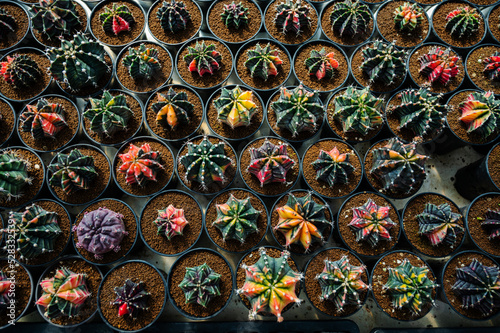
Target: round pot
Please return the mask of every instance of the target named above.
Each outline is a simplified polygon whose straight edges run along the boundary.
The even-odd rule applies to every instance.
[[[3,8],[7,10],[9,14],[13,16],[16,20],[18,25],[15,32],[16,33],[8,34],[7,41],[0,43],[0,52],[4,53],[14,49],[18,49],[20,45],[26,44],[26,37],[31,28],[31,21],[29,17],[28,12],[24,6],[20,5],[18,1],[2,0],[0,3],[0,8]]]
[[[0,97],[0,106],[1,110],[6,110],[10,109],[10,111],[2,112],[0,121],[2,122],[3,126],[0,126],[0,147],[4,147],[13,137],[14,132],[15,134],[16,114],[14,108],[11,103],[4,99]]]
[[[478,7],[482,9],[485,9],[489,7],[498,3],[498,0],[471,0],[470,2]]]
[[[500,29],[498,29],[498,24],[500,23],[498,19],[500,15],[500,3],[497,2],[496,4],[491,6],[490,10],[487,11],[486,22],[486,26],[489,33],[493,38],[493,40],[497,43],[499,43],[500,39]]]
[[[474,86],[478,89],[485,91],[493,91],[496,95],[500,95],[500,85],[499,83],[489,79],[487,75],[483,74],[484,66],[481,61],[486,57],[490,57],[495,53],[500,51],[500,46],[493,44],[480,44],[471,50],[468,54],[465,61],[465,69],[468,77]]]
[[[482,225],[486,218],[488,210],[499,211],[500,209],[500,197],[499,193],[491,193],[485,193],[474,199],[468,207],[465,215],[466,219],[467,232],[475,245],[484,252],[496,258],[500,258],[500,249],[498,246],[498,238],[490,238],[491,233],[496,228],[490,228],[486,229]]]

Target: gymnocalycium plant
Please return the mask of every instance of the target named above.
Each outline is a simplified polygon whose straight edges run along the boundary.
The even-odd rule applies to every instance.
[[[25,89],[35,84],[37,80],[41,78],[42,72],[36,62],[28,55],[15,53],[11,56],[7,55],[4,62],[0,62],[0,74],[6,83],[17,89]]]
[[[185,293],[186,304],[191,303],[195,303],[207,308],[208,303],[215,297],[220,295],[220,281],[221,275],[217,273],[206,263],[202,264],[202,265],[194,267],[186,267],[186,273],[183,279],[179,285],[179,288]]]
[[[247,59],[244,65],[250,72],[251,78],[259,78],[266,81],[271,76],[278,76],[278,70],[277,66],[281,65],[284,62],[279,57],[279,49],[272,49],[269,42],[263,49],[260,44],[256,44],[255,48],[247,51]]]
[[[116,36],[125,31],[129,31],[135,23],[135,18],[130,10],[127,5],[121,4],[113,3],[111,8],[107,6],[104,8],[104,12],[99,15],[99,19],[101,20],[103,30],[107,33],[113,34]]]
[[[276,13],[275,23],[279,30],[284,34],[290,33],[294,33],[298,35],[305,29],[310,29],[312,22],[312,20],[309,14],[310,10],[307,4],[301,0],[285,0],[276,6]]]
[[[32,16],[31,21],[34,29],[45,36],[49,40],[56,39],[61,36],[68,36],[75,32],[81,25],[78,14],[77,8],[73,0],[39,0],[37,5],[35,4],[29,8],[29,11]]]
[[[251,119],[258,109],[256,104],[253,100],[253,92],[250,90],[243,91],[238,85],[233,89],[222,88],[221,92],[219,97],[213,101],[213,104],[217,110],[218,118],[219,121],[228,125],[233,129],[236,127],[245,126],[249,126],[251,122]]]
[[[54,138],[60,131],[67,127],[67,124],[65,120],[65,111],[62,104],[54,103],[49,103],[45,98],[40,98],[35,105],[26,104],[26,110],[19,117],[22,132],[29,132],[34,139],[40,139],[46,137]]]
[[[439,45],[429,50],[429,52],[419,57],[418,59],[420,66],[419,72],[429,79],[430,84],[439,83],[443,85],[447,85],[451,79],[457,76],[460,70],[459,69],[458,64],[461,60],[458,56],[451,54],[452,50],[449,48],[443,49]]]
[[[175,208],[171,203],[168,207],[162,210],[158,210],[158,216],[153,222],[157,227],[157,234],[165,235],[166,238],[170,241],[173,237],[178,235],[182,236],[184,229],[188,223],[185,217],[183,209],[179,209]]]
[[[490,80],[495,81],[499,81],[500,79],[500,52],[496,51],[490,56],[483,59],[482,58],[482,63],[485,66],[483,72]]]
[[[132,319],[137,319],[140,312],[149,310],[147,303],[150,293],[145,290],[144,282],[134,283],[131,279],[127,279],[122,287],[115,287],[114,292],[117,298],[110,304],[112,305],[119,306],[118,311],[118,317],[124,316],[128,314]]]
[[[200,43],[197,41],[194,47],[188,45],[188,54],[185,55],[183,59],[188,64],[188,68],[190,72],[197,72],[200,76],[200,77],[207,73],[212,75],[219,70],[222,60],[222,56],[216,49],[215,45],[213,44],[206,46],[204,40]]]
[[[152,48],[148,48],[143,44],[141,43],[138,49],[132,48],[134,47],[129,48],[129,54],[123,58],[123,64],[128,70],[131,77],[135,80],[144,80],[148,81],[153,79],[157,72],[161,70],[161,65],[158,58],[159,53],[157,49]]]
[[[394,22],[399,30],[404,31],[413,31],[417,26],[421,24],[424,18],[424,13],[422,8],[416,3],[405,2],[396,8],[394,12]]]
[[[157,102],[152,104],[152,108],[156,115],[156,122],[166,129],[175,130],[180,126],[188,124],[194,108],[194,105],[188,101],[188,94],[184,91],[176,92],[171,86],[166,94],[157,93]]]
[[[234,1],[229,4],[225,4],[223,7],[223,11],[221,14],[221,18],[226,27],[230,28],[239,29],[244,26],[248,25],[248,8],[244,7],[240,1],[237,5]]]
[[[463,6],[456,9],[450,12],[446,17],[446,23],[445,27],[450,33],[453,37],[461,39],[469,37],[473,35],[478,31],[481,18],[481,16],[475,8],[467,6]]]
[[[157,18],[160,22],[161,26],[165,32],[176,33],[186,30],[187,26],[191,21],[191,17],[189,12],[182,1],[170,0],[170,2],[163,1],[162,6],[158,9],[157,14]]]
[[[481,223],[482,226],[487,228],[490,232],[489,239],[494,239],[500,237],[500,211],[493,210],[489,209],[491,210],[488,210],[484,219],[481,218],[482,222]]]
[[[11,296],[9,296],[10,292],[11,285],[13,284],[7,277],[3,270],[0,270],[0,312],[1,312],[5,311],[10,303],[11,299]]]
[[[367,32],[369,24],[372,20],[372,16],[368,6],[359,1],[345,0],[341,2],[336,2],[333,6],[330,16],[330,20],[332,25],[332,30],[337,33],[341,37],[353,37]]]
[[[460,103],[459,110],[461,113],[459,120],[463,122],[467,127],[467,133],[476,133],[484,139],[486,140],[492,134],[497,132],[500,125],[500,100],[495,99],[494,93],[491,91],[486,92],[472,92],[464,102]]]
[[[104,91],[100,99],[89,98],[89,102],[90,106],[83,113],[83,117],[90,121],[90,130],[96,133],[110,137],[114,135],[116,132],[126,130],[128,122],[133,115],[133,111],[128,107],[125,95],[121,94],[114,96],[108,91]]]
[[[464,233],[464,229],[458,222],[463,217],[459,214],[452,211],[451,207],[448,203],[442,204],[438,206],[432,203],[427,203],[423,212],[416,216],[419,225],[419,229],[418,233],[427,237],[433,246],[441,244],[445,244],[449,246],[454,247],[456,243],[458,235]]]
[[[6,9],[2,8],[0,8],[0,40],[6,40],[9,36],[11,34],[15,33],[18,27],[17,24],[16,20]]]
[[[407,55],[405,51],[396,49],[395,42],[387,43],[377,40],[375,40],[371,46],[367,47],[362,50],[363,61],[360,67],[361,71],[368,76],[370,85],[376,82],[386,85],[391,85],[403,78],[406,73],[406,67],[405,60]]]
[[[348,184],[348,177],[355,169],[349,161],[349,157],[353,154],[349,153],[340,153],[337,147],[334,147],[329,151],[320,150],[318,159],[311,163],[316,172],[316,180],[320,180],[326,182],[331,189],[337,184]]]
[[[339,66],[339,62],[334,58],[335,54],[333,51],[327,54],[325,48],[323,48],[319,51],[315,50],[311,50],[309,58],[305,59],[305,64],[309,72],[309,76],[315,76],[319,80],[325,79],[328,80],[333,78],[336,70]]]
[[[0,153],[0,199],[4,201],[9,201],[13,198],[16,200],[22,196],[22,189],[27,185],[31,184],[32,180],[28,175],[29,161],[22,159],[19,155],[12,151],[5,150]]]
[[[144,143],[140,148],[131,143],[127,152],[117,156],[122,160],[122,164],[117,171],[125,175],[126,183],[129,185],[137,184],[142,187],[151,181],[157,181],[156,176],[158,171],[164,169],[164,167],[161,163],[161,156],[160,152],[152,150],[150,144]]]

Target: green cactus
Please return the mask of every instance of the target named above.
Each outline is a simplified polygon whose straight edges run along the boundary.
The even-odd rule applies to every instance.
[[[475,8],[467,6],[459,7],[449,13],[446,17],[446,24],[445,28],[449,31],[451,35],[455,37],[460,39],[469,37],[473,35],[478,31],[481,18],[481,16]]]
[[[220,97],[214,100],[213,104],[217,110],[218,116],[218,120],[228,125],[233,129],[236,127],[245,126],[249,126],[253,116],[257,111],[257,106],[253,100],[253,92],[249,90],[244,91],[238,86],[231,90],[222,87],[222,89]]]
[[[182,1],[170,0],[170,3],[163,1],[162,6],[158,9],[157,14],[157,18],[160,22],[161,26],[165,32],[175,33],[180,32],[187,29],[187,25],[191,20],[190,14]]]
[[[276,13],[275,23],[279,30],[284,34],[290,33],[294,33],[298,35],[305,29],[310,29],[312,22],[310,15],[310,9],[305,1],[301,0],[285,0],[276,6]]]
[[[363,62],[360,68],[368,77],[370,83],[378,82],[388,86],[403,78],[406,73],[406,52],[396,49],[395,42],[387,43],[378,40],[374,40],[373,45],[362,50]]]
[[[0,62],[0,74],[6,83],[17,89],[25,89],[37,83],[37,81],[42,77],[42,72],[36,62],[28,55],[15,53],[11,56],[7,55],[4,61]]]
[[[332,25],[332,30],[340,35],[340,37],[353,37],[367,32],[369,24],[372,20],[372,16],[368,6],[358,1],[346,0],[342,2],[336,2],[333,6],[330,16],[330,20]]]
[[[247,61],[245,62],[245,66],[250,72],[251,78],[259,78],[266,81],[271,76],[278,76],[278,70],[277,66],[281,65],[283,62],[279,57],[279,50],[277,49],[272,50],[269,42],[263,49],[260,44],[256,44],[255,48],[247,51]]]
[[[104,91],[101,99],[89,98],[90,107],[83,112],[83,117],[90,121],[90,130],[101,135],[105,135],[109,137],[113,136],[116,132],[126,130],[128,122],[133,115],[132,111],[127,104],[126,97],[122,94],[113,97],[109,91]]]
[[[0,40],[6,40],[9,38],[9,34],[15,33],[18,27],[17,24],[16,19],[11,15],[9,13],[6,9],[2,8],[0,8]]]
[[[16,200],[22,196],[22,191],[25,186],[31,184],[32,180],[28,175],[28,171],[29,162],[23,159],[17,154],[11,151],[3,150],[0,154],[0,199],[9,201],[13,198]]]
[[[239,29],[244,26],[248,25],[248,8],[244,7],[241,2],[237,4],[233,0],[233,2],[229,4],[225,4],[223,8],[223,12],[221,14],[221,18],[226,27],[231,28]]]
[[[354,154],[346,153],[341,154],[335,146],[329,151],[320,150],[318,159],[311,163],[311,164],[316,171],[316,179],[327,182],[329,187],[332,188],[337,184],[348,184],[348,177],[355,169],[349,161],[350,156]]]
[[[44,35],[49,40],[56,39],[61,36],[69,36],[77,30],[81,25],[78,14],[77,8],[73,0],[39,0],[38,5],[34,4],[29,10],[30,13],[33,27],[36,31]]]
[[[323,48],[319,51],[315,50],[311,50],[310,57],[305,60],[305,64],[309,72],[309,76],[315,76],[319,80],[325,79],[328,80],[333,78],[335,71],[338,67],[339,63],[334,57],[335,55],[333,51],[327,54],[325,48]]]
[[[185,55],[183,59],[188,64],[188,68],[190,72],[194,72],[198,73],[200,77],[207,73],[212,75],[219,70],[222,60],[222,56],[216,49],[215,45],[213,44],[206,46],[204,40],[200,43],[197,41],[194,47],[188,46],[188,54]]]
[[[195,303],[207,308],[208,303],[215,297],[220,295],[220,283],[221,275],[217,273],[206,263],[202,265],[194,267],[186,267],[186,273],[183,279],[179,285],[179,288],[185,293],[186,304],[191,303]]]
[[[157,49],[151,48],[146,48],[145,44],[140,44],[139,49],[129,48],[129,54],[123,58],[123,64],[128,70],[131,77],[135,80],[144,80],[148,81],[158,74],[157,72],[161,70],[161,65],[158,58],[159,53]]]

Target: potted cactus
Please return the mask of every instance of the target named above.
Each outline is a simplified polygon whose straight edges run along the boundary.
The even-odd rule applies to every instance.
[[[19,47],[24,41],[28,33],[30,25],[30,22],[28,14],[25,8],[15,1],[4,0],[0,2],[0,20],[4,23],[2,26],[0,44],[0,49],[4,52],[15,47]]]
[[[0,98],[0,125],[1,123],[0,130],[0,147],[4,146],[12,137],[12,136],[15,131],[16,115],[14,109],[10,103],[4,99]]]
[[[468,77],[477,88],[486,91],[493,91],[496,95],[500,94],[500,86],[499,82],[500,78],[500,47],[494,44],[481,44],[473,49],[468,55],[465,62],[465,66]]]
[[[500,29],[499,25],[500,21],[499,19],[500,15],[500,4],[496,4],[496,5],[492,7],[490,11],[488,11],[487,18],[487,27],[491,35],[497,43],[500,41]]]

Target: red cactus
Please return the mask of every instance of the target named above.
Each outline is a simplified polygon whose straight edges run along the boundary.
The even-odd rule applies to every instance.
[[[457,65],[460,60],[458,56],[450,54],[451,50],[450,48],[444,49],[438,46],[431,49],[428,53],[421,56],[418,60],[420,64],[420,68],[419,72],[425,75],[432,84],[438,82],[444,85],[448,83],[450,79],[458,75],[459,69]]]
[[[140,148],[130,143],[129,151],[124,154],[120,154],[119,157],[123,162],[118,171],[125,174],[127,184],[131,185],[136,183],[140,186],[142,186],[149,180],[156,181],[157,169],[164,169],[160,162],[160,153],[152,150],[149,144],[145,143]]]

